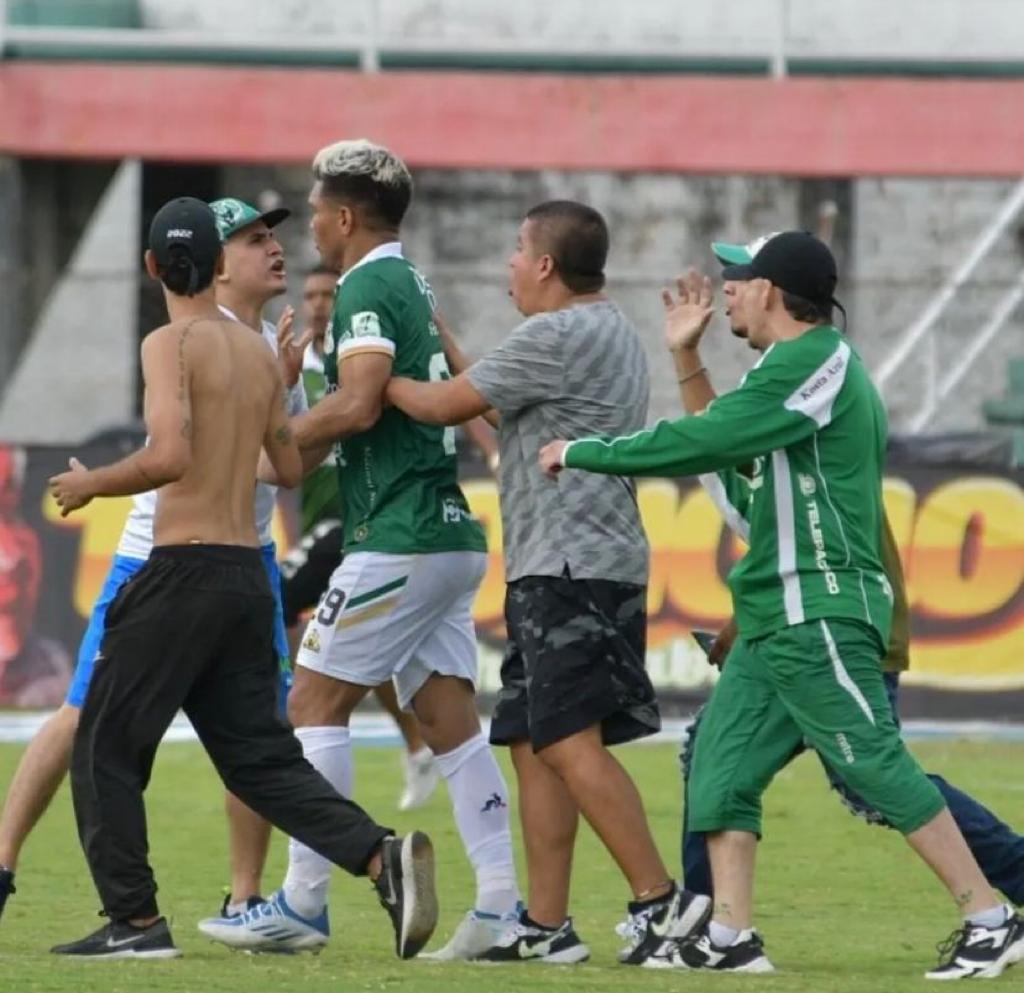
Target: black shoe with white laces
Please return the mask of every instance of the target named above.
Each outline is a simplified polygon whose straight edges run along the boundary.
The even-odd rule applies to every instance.
[[[0,915],[1,917],[8,897],[16,892],[14,884],[14,872],[6,867],[0,867]]]
[[[90,959],[163,959],[179,957],[182,953],[174,944],[165,918],[161,917],[146,928],[136,927],[126,922],[112,921],[90,935],[76,942],[54,946],[50,951],[55,954]]]
[[[934,969],[925,974],[927,979],[950,980],[969,978],[993,978],[998,976],[1007,968],[1024,960],[1024,918],[1007,907],[1007,918],[1003,924],[993,927],[988,927],[967,923],[957,930],[943,943],[937,946],[941,963]]]
[[[582,942],[573,927],[571,918],[567,918],[559,928],[545,928],[530,922],[525,911],[521,914],[519,922],[497,941],[493,946],[477,957],[476,961],[505,963],[520,962],[537,962],[549,964],[576,964],[588,960],[590,956],[589,948]]]
[[[714,944],[706,927],[683,942],[668,942],[643,964],[650,968],[669,968],[702,969],[724,972],[763,974],[775,972],[775,968],[765,954],[761,936],[753,929],[742,930],[733,943],[727,946]]]
[[[664,899],[653,903],[643,903],[631,902],[628,907],[629,913],[627,920],[617,927],[617,933],[628,941],[626,948],[619,952],[618,959],[622,964],[643,965],[648,958],[659,953],[667,940],[683,941],[703,926],[710,916],[712,904],[709,896],[693,893],[673,885],[673,889]]]
[[[381,873],[373,883],[381,904],[390,916],[396,937],[396,954],[403,959],[409,959],[418,954],[431,938],[438,920],[438,907],[434,876],[434,854],[432,845],[427,835],[417,830],[402,838],[388,837],[383,839],[380,851],[382,866]]]

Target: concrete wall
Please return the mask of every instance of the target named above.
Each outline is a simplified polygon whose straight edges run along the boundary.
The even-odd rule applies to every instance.
[[[522,0],[512,4],[493,0],[293,0],[216,0],[142,0],[144,23],[150,27],[183,29],[201,27],[225,33],[272,33],[276,35],[336,35],[342,40],[363,36],[375,29],[384,45],[389,39],[432,46],[440,43],[500,50],[502,46],[562,50],[585,48],[604,50],[647,48],[686,55],[727,54],[735,57],[760,55],[770,51],[781,26],[789,53],[795,56],[931,58],[961,59],[988,58],[1020,59],[1024,46],[1024,20],[1018,0],[813,0],[636,0],[630,4],[617,0]]]
[[[814,227],[817,206],[827,194],[841,202],[834,245],[842,275],[838,294],[850,313],[850,336],[872,369],[876,369],[994,216],[1012,184],[980,180],[864,180],[829,184],[769,178],[561,173],[421,172],[416,174],[416,197],[406,223],[405,248],[433,283],[443,307],[476,354],[496,345],[518,319],[507,295],[507,262],[521,216],[530,205],[556,196],[589,201],[607,216],[613,233],[608,288],[641,329],[651,357],[654,380],[652,416],[672,415],[678,408],[676,386],[661,343],[660,287],[689,264],[716,271],[708,245],[713,238],[747,240],[759,234],[792,226]],[[949,368],[1024,265],[1020,232],[1021,220],[1005,236],[935,329],[936,361],[941,370]],[[291,261],[293,300],[297,305],[301,271],[317,261],[307,234],[308,174],[302,169],[263,170],[236,167],[226,171],[226,190],[255,199],[271,191],[298,215],[279,229]],[[1003,331],[932,421],[935,431],[981,428],[980,400],[1002,392],[1007,359],[1024,354],[1020,314]],[[927,386],[923,346],[890,383],[885,395],[895,429],[905,428],[918,410]],[[732,387],[753,359],[748,349],[730,336],[724,318],[716,318],[707,336],[707,355],[719,388]]]

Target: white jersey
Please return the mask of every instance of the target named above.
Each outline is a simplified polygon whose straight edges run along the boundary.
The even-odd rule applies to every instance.
[[[132,508],[127,518],[117,550],[117,555],[139,559],[147,559],[153,546],[153,522],[157,501],[157,490],[151,490],[134,496]],[[271,527],[277,487],[257,481],[255,489],[255,521],[260,543],[263,547],[272,542]],[[288,400],[290,413],[294,415],[309,409],[301,376],[294,387],[290,390]],[[262,321],[262,336],[276,355],[277,351],[277,329],[271,322]],[[221,305],[220,310],[229,318],[237,320],[236,315]]]

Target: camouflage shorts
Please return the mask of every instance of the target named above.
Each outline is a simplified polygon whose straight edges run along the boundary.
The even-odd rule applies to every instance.
[[[651,734],[661,729],[654,689],[645,669],[646,627],[646,587],[610,581],[537,576],[516,580],[508,585],[505,604],[507,644],[501,672],[502,687],[491,725],[491,743],[504,745],[529,739],[535,752],[594,725],[600,725],[604,744],[618,744]]]

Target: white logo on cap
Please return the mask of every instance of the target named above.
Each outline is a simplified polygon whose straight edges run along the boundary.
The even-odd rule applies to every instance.
[[[745,248],[752,260],[757,255],[767,242],[780,233],[776,231],[762,236],[747,244]]]
[[[190,229],[185,229],[178,228],[174,229],[169,229],[166,236],[168,240],[175,238],[189,239],[193,238],[193,231]]]

